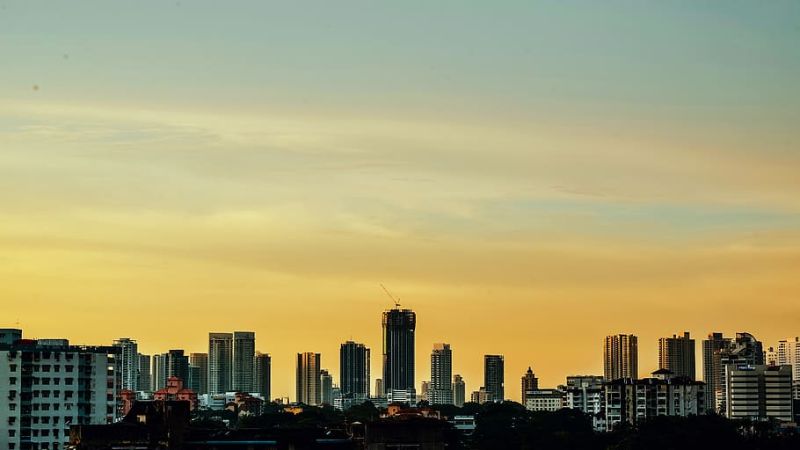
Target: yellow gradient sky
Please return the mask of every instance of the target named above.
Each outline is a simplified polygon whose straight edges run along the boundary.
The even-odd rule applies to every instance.
[[[258,350],[273,354],[274,396],[294,396],[294,353],[321,351],[323,364],[338,376],[338,345],[346,339],[364,342],[373,349],[372,378],[380,376],[380,314],[392,304],[379,287],[381,282],[418,314],[417,380],[429,378],[429,354],[434,341],[452,344],[455,372],[464,375],[469,392],[481,386],[483,353],[505,353],[507,396],[519,400],[519,377],[530,364],[545,386],[556,386],[569,374],[602,372],[602,338],[609,333],[634,333],[640,336],[640,373],[657,369],[657,338],[689,330],[698,340],[711,331],[749,331],[768,345],[800,333],[800,50],[800,6],[792,2],[710,5],[572,2],[429,3],[313,2],[291,5],[269,2],[162,2],[57,4],[10,1],[0,11],[0,325],[21,325],[28,337],[67,337],[75,343],[102,344],[126,335],[137,339],[143,352],[206,351],[208,331],[255,330]]]

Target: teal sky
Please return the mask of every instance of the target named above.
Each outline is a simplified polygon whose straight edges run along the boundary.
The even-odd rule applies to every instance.
[[[221,1],[53,2],[0,0],[0,280],[0,317],[20,317],[33,335],[67,335],[80,342],[108,342],[123,335],[137,336],[146,352],[164,351],[176,341],[157,323],[105,323],[123,305],[155,309],[194,324],[179,345],[202,351],[207,330],[254,329],[276,359],[276,392],[291,392],[292,352],[319,350],[333,362],[337,343],[353,336],[378,349],[382,281],[421,313],[419,377],[425,377],[427,346],[446,338],[461,355],[469,390],[480,377],[480,353],[506,352],[509,375],[521,374],[531,363],[548,386],[562,382],[565,372],[600,371],[598,349],[605,333],[639,332],[644,370],[649,370],[657,338],[689,329],[694,333],[749,331],[768,342],[798,333],[800,283],[800,1],[552,1],[386,1]],[[221,297],[252,313],[245,316],[211,317]],[[576,310],[567,328],[557,319],[531,327],[531,317],[559,317]],[[296,337],[293,322],[300,313],[313,327]],[[330,321],[344,308],[352,310],[353,320]]]

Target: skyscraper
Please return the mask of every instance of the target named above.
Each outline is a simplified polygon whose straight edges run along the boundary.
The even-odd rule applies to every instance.
[[[793,386],[793,395],[795,399],[800,399],[800,337],[791,338],[779,341],[776,353],[776,361],[777,365],[786,365],[791,366],[792,370]]]
[[[333,405],[333,378],[330,374],[325,368],[320,371],[320,388],[321,392],[320,397],[320,403],[327,405]]]
[[[118,339],[113,342],[113,346],[120,348],[119,360],[119,364],[121,376],[121,388],[127,390],[135,391],[139,390],[139,370],[138,343],[134,340],[126,337]]]
[[[465,387],[465,383],[462,376],[457,373],[454,377],[453,385],[454,405],[458,407],[463,407],[465,400],[465,393],[466,391]]]
[[[453,404],[452,369],[452,352],[449,344],[441,343],[435,343],[431,355],[431,378],[428,395],[428,401],[432,404]]]
[[[660,368],[667,369],[671,371],[674,377],[686,377],[692,380],[696,379],[695,358],[695,340],[690,338],[690,332],[685,332],[681,338],[676,335],[670,338],[659,338],[659,364]]]
[[[184,354],[184,350],[174,349],[175,350],[170,350],[165,354],[166,360],[166,374],[167,378],[171,377],[175,377],[179,378],[186,383],[188,383],[190,378],[189,363],[189,358]]]
[[[358,401],[364,401],[369,398],[370,376],[370,350],[363,344],[348,341],[340,345],[340,387],[343,398],[351,398]]]
[[[208,390],[210,394],[216,394],[228,392],[232,389],[233,363],[233,333],[215,333],[211,332],[209,336],[208,369]]]
[[[208,354],[206,353],[190,353],[189,358],[190,366],[197,367],[199,371],[199,378],[196,383],[199,388],[196,392],[199,394],[208,394]]]
[[[374,397],[377,398],[382,398],[385,396],[385,392],[384,388],[383,381],[380,377],[375,380],[375,388]]]
[[[151,369],[151,355],[138,354],[139,363],[138,368],[139,373],[139,377],[138,386],[140,391],[146,391],[150,392],[152,388]]]
[[[255,359],[255,391],[263,397],[266,402],[271,401],[271,356],[268,354],[257,352]]]
[[[759,341],[750,333],[741,332],[736,334],[735,338],[719,351],[720,365],[719,370],[722,372],[717,376],[721,381],[716,397],[717,403],[717,411],[724,414],[727,408],[730,390],[728,389],[726,384],[729,379],[726,374],[736,369],[753,366],[759,366],[764,364],[763,344]]]
[[[703,341],[703,371],[704,375],[703,380],[706,384],[706,391],[708,399],[707,404],[710,410],[719,411],[718,407],[721,396],[722,376],[725,374],[721,364],[721,351],[730,345],[731,339],[723,337],[722,333],[714,332],[709,334],[707,339]]]
[[[538,379],[535,375],[530,366],[529,366],[527,371],[521,379],[521,401],[524,406],[527,398],[533,394],[533,391],[538,391]]]
[[[505,400],[504,391],[504,355],[484,355],[484,387],[489,398],[489,401],[497,402],[501,402]]]
[[[607,381],[624,378],[638,379],[638,341],[637,336],[621,334],[607,336],[605,340],[604,355],[604,376]]]
[[[309,405],[316,406],[321,404],[321,355],[313,352],[297,353],[296,398],[297,402]]]
[[[414,312],[408,309],[401,310],[397,308],[384,311],[382,320],[383,330],[383,386],[385,394],[389,401],[414,402],[416,397],[415,384],[415,338],[416,316]]]
[[[233,354],[233,390],[239,392],[251,392],[254,390],[255,346],[255,332],[235,331],[233,335],[233,341],[234,345]]]
[[[166,386],[167,372],[167,361],[166,354],[156,354],[152,356],[152,361],[151,392],[154,392],[165,387]]]

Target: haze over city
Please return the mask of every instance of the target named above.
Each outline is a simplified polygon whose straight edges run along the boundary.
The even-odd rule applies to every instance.
[[[115,3],[97,1],[54,3],[3,1],[0,19],[0,327],[23,327],[26,337],[68,337],[72,343],[107,344],[124,335],[136,338],[143,353],[207,351],[209,331],[255,330],[258,350],[272,354],[272,391],[275,397],[294,397],[296,353],[320,352],[323,366],[337,376],[339,344],[351,338],[372,348],[371,373],[381,373],[381,313],[394,305],[380,284],[417,313],[416,386],[428,377],[432,344],[445,341],[452,346],[454,369],[474,392],[483,380],[483,354],[504,354],[508,398],[519,400],[517,380],[531,365],[544,386],[557,386],[566,375],[602,373],[604,336],[623,332],[638,335],[640,373],[657,369],[658,338],[688,331],[699,340],[711,332],[750,332],[767,345],[796,334],[800,324],[800,141],[796,127],[800,120],[800,4],[793,2],[732,2],[723,9],[693,2],[584,4],[579,8],[565,2],[305,2],[301,3],[188,1]]]

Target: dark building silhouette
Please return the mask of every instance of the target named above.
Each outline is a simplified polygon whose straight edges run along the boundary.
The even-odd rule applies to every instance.
[[[383,386],[386,397],[390,401],[414,401],[416,395],[415,388],[415,339],[416,317],[415,313],[408,309],[401,310],[397,308],[383,312],[383,328]]]
[[[683,336],[674,335],[670,338],[659,338],[659,362],[660,368],[668,369],[676,377],[685,377],[695,381],[696,376],[695,359],[695,340],[690,338],[690,332],[684,332]]]
[[[257,352],[255,359],[255,391],[261,395],[266,402],[271,402],[271,356],[268,354]]]
[[[484,387],[488,396],[488,401],[497,402],[501,402],[505,399],[504,392],[504,359],[503,355],[484,355]]]
[[[344,398],[352,398],[356,400],[366,400],[369,398],[370,378],[370,349],[363,344],[348,341],[340,345],[340,385],[341,393]]]

